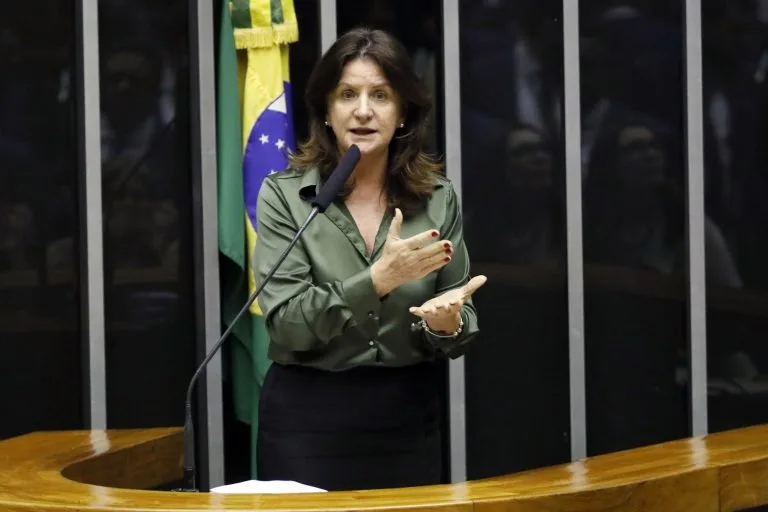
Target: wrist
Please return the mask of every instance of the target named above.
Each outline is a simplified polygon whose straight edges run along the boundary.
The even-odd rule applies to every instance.
[[[382,267],[381,260],[377,260],[370,268],[371,278],[375,291],[379,297],[383,297],[387,295],[396,288],[396,285],[391,282],[391,280],[386,278],[386,272]]]
[[[443,320],[439,320],[425,321],[426,325],[429,330],[441,335],[453,335],[459,330],[462,324],[462,319],[460,314],[458,311],[454,317]]]

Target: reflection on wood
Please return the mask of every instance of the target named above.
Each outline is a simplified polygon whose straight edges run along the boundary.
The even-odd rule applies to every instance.
[[[750,508],[762,505],[761,510],[768,510],[768,460],[760,457],[755,460],[723,468],[720,474],[722,493],[723,510],[734,511],[744,511]]]
[[[468,483],[411,488],[303,495],[224,495],[139,490],[179,479],[182,473],[182,438],[180,429],[169,428],[141,430],[56,432],[32,434],[0,442],[0,509],[16,511],[88,511],[131,510],[135,511],[206,510],[311,510],[399,512],[406,510],[432,511],[447,510],[472,512],[627,511],[703,512],[732,511],[768,504],[768,426],[758,426],[585,459],[578,462]]]
[[[625,267],[617,267],[586,264],[584,268],[584,286],[587,291],[610,291],[676,301],[687,301],[687,286],[685,278],[673,275],[669,276],[654,271]],[[492,281],[500,285],[536,288],[552,288],[564,286],[565,272],[561,265],[551,263],[543,264],[515,265],[479,262],[472,265],[472,274],[484,274]],[[768,317],[768,293],[757,290],[741,289],[707,286],[707,304],[709,308],[721,311],[730,311],[758,317]]]
[[[175,433],[164,437],[149,438],[126,449],[110,449],[112,445],[110,437],[111,433],[101,432],[92,432],[89,440],[92,446],[101,452],[98,456],[79,461],[63,469],[62,473],[64,477],[75,481],[108,487],[140,489],[155,488],[179,478],[183,462],[183,437]],[[135,433],[143,436],[143,431]],[[125,470],[131,468],[130,472]]]

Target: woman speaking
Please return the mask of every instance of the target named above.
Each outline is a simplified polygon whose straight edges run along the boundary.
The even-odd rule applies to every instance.
[[[270,339],[269,356],[272,362],[261,391],[257,448],[259,479],[292,480],[330,490],[400,487],[441,483],[440,390],[436,360],[461,356],[479,328],[470,296],[487,281],[483,275],[469,279],[469,259],[462,235],[462,218],[455,190],[442,173],[442,166],[422,151],[432,101],[412,70],[411,61],[402,45],[386,32],[359,28],[343,35],[320,59],[311,75],[306,92],[310,121],[308,138],[291,157],[289,169],[269,176],[262,184],[257,203],[259,237],[254,256],[257,280],[264,279],[310,212],[313,198],[348,148],[356,144],[362,156],[338,198],[308,227],[259,297]]]

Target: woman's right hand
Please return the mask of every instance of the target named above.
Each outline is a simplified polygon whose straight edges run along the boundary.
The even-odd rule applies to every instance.
[[[386,295],[398,287],[407,282],[421,278],[449,263],[453,252],[453,246],[451,240],[437,240],[440,233],[436,230],[428,230],[407,239],[401,239],[400,234],[403,217],[400,209],[395,209],[395,214],[390,226],[381,257],[371,266],[371,275],[375,289],[380,297]]]

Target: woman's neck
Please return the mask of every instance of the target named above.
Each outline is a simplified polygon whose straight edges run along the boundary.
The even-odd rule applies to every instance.
[[[352,195],[362,198],[374,198],[379,196],[384,192],[385,184],[387,160],[385,156],[381,158],[363,156],[356,167],[353,174],[354,184],[354,188]]]

